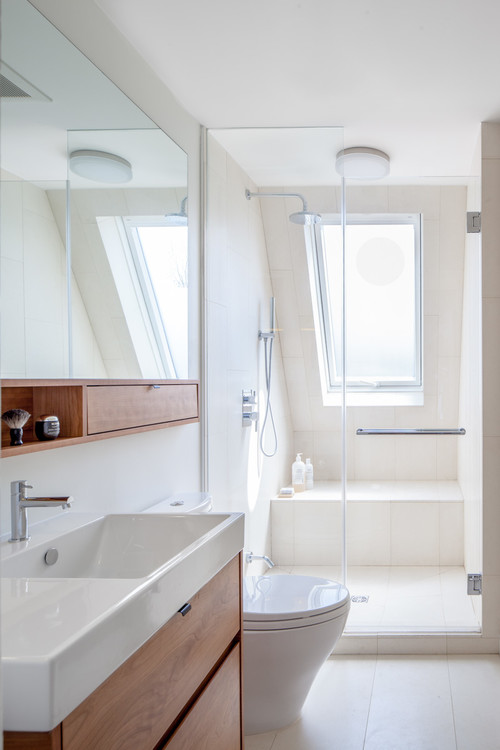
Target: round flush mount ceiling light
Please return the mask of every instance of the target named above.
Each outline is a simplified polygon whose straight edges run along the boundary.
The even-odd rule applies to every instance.
[[[390,168],[390,160],[388,155],[380,150],[368,147],[353,147],[338,151],[336,158],[336,171],[342,176],[349,179],[363,179],[367,180],[380,179],[388,175]]]
[[[132,170],[131,165],[128,161],[121,157],[105,152],[93,150],[75,150],[70,155],[69,161],[71,171],[78,175],[97,182],[110,183],[124,183],[132,180]]]

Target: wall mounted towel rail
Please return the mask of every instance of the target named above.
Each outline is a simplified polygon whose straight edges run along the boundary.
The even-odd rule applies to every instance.
[[[465,435],[467,431],[463,428],[443,429],[441,428],[358,428],[355,435]]]

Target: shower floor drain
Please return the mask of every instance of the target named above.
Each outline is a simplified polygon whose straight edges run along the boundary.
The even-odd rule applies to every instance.
[[[351,601],[354,603],[367,603],[369,599],[369,595],[355,595],[351,597]]]

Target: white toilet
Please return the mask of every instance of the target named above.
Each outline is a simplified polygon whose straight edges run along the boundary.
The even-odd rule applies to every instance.
[[[254,734],[282,728],[297,719],[317,672],[330,654],[342,634],[350,607],[349,591],[339,583],[322,578],[294,575],[244,577],[243,594],[244,645],[244,712],[245,734]]]

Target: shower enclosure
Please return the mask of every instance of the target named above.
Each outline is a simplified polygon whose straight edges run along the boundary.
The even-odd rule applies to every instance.
[[[354,598],[345,633],[359,636],[480,632],[480,596],[467,593],[467,575],[481,570],[480,415],[480,283],[477,237],[465,233],[465,212],[479,207],[477,179],[469,176],[454,180],[401,175],[378,181],[344,179],[335,171],[335,155],[345,147],[342,128],[210,130],[207,135],[207,265],[208,485],[220,507],[239,508],[247,513],[247,547],[271,554],[276,572],[313,574],[345,581]],[[270,459],[257,452],[259,429],[242,431],[237,419],[240,390],[255,388],[263,417],[265,402],[263,351],[259,348],[258,329],[267,328],[269,297],[276,299],[276,330],[272,392],[280,450]],[[280,499],[279,489],[291,483],[290,465],[298,451],[314,463],[315,489]],[[303,201],[302,215],[320,215],[320,222],[295,223],[299,196]]]

